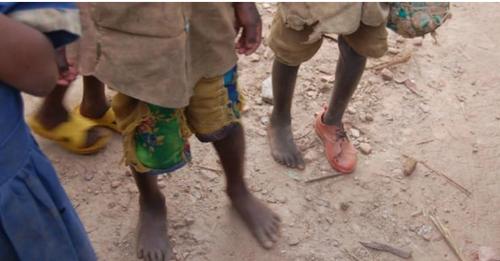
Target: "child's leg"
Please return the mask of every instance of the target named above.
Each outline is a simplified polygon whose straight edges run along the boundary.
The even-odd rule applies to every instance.
[[[157,177],[148,173],[137,173],[132,169],[139,192],[139,204],[140,208],[139,213],[138,231],[137,240],[137,254],[140,259],[155,261],[160,260],[170,260],[171,250],[167,234],[167,228],[168,228],[166,215],[167,211],[164,197],[157,183]]]
[[[335,74],[335,81],[334,88],[328,108],[323,117],[323,122],[327,125],[334,125],[341,128],[342,122],[342,117],[353,94],[356,89],[365,68],[367,58],[359,54],[350,47],[346,42],[343,36],[338,37],[338,44],[340,53]]]
[[[316,120],[314,125],[316,132],[322,140],[325,148],[326,157],[332,168],[342,173],[348,174],[354,171],[357,162],[356,149],[349,140],[342,124],[342,118],[345,110],[357,86],[365,67],[366,61],[366,57],[360,55],[353,50],[346,42],[343,36],[338,37],[340,53],[336,71],[336,78],[333,93],[329,105],[324,112],[316,116]]]
[[[303,30],[298,31],[288,28],[282,20],[281,16],[278,12],[273,21],[269,38],[269,45],[275,53],[276,57],[273,65],[272,74],[274,105],[269,127],[268,132],[269,142],[273,158],[279,163],[292,168],[305,169],[304,160],[293,139],[291,124],[291,109],[296,79],[300,64],[312,58],[321,46],[322,42],[321,40],[308,44],[304,44],[308,39],[313,30],[312,27],[306,26]]]
[[[139,192],[139,216],[137,240],[137,256],[146,260],[170,260],[171,250],[167,233],[167,210],[164,197],[158,185],[156,173],[170,173],[183,166],[189,161],[190,156],[189,147],[186,136],[181,135],[185,123],[182,116],[182,110],[165,108],[147,103],[119,93],[113,98],[112,107],[116,115],[116,120],[124,139],[124,157],[127,165],[131,167]]]
[[[50,130],[56,127],[60,124],[68,121],[69,113],[65,107],[63,103],[65,95],[68,89],[68,86],[61,86],[57,85],[54,89],[43,101],[41,106],[36,113],[35,117],[40,123],[46,129]],[[84,148],[89,147],[98,142],[100,138],[104,136],[106,130],[99,127],[94,127],[89,130],[87,134],[87,138],[85,143]]]
[[[244,180],[244,164],[245,144],[243,128],[240,124],[235,124],[233,128],[228,132],[226,137],[220,140],[212,142],[218,154],[225,172],[227,183],[227,193],[231,200],[233,206],[248,226],[251,231],[256,237],[261,245],[266,248],[271,248],[278,239],[280,223],[280,218],[274,213],[264,204],[253,196],[248,189]]]
[[[252,195],[245,184],[244,175],[244,166],[245,144],[243,128],[239,121],[243,100],[238,90],[237,83],[237,73],[236,66],[222,76],[209,79],[203,79],[197,83],[189,105],[185,110],[185,114],[191,129],[201,142],[210,142],[214,145],[222,164],[227,180],[227,193],[235,209],[262,246],[268,248],[273,246],[279,235],[280,218],[264,204]]]
[[[83,88],[84,88],[82,101],[80,107],[80,113],[84,116],[90,118],[97,119],[102,117],[106,113],[109,108],[109,106],[106,100],[105,91],[105,87],[103,83],[93,76],[83,76]]]
[[[289,66],[284,64],[275,59],[272,70],[273,92],[273,99],[274,105],[270,121],[268,132],[268,136],[270,141],[271,151],[272,155],[276,161],[289,167],[295,168],[304,169],[304,161],[302,156],[293,140],[293,136],[291,126],[291,109],[295,85],[299,66]]]

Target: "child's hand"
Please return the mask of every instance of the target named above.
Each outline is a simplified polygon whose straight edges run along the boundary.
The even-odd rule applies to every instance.
[[[242,33],[236,44],[236,48],[238,53],[248,55],[252,54],[259,46],[261,42],[262,38],[261,34],[262,30],[262,24],[260,16],[254,3],[233,3],[235,11],[236,19],[236,29],[238,33],[242,28]]]
[[[67,60],[65,47],[62,47],[56,50],[56,61],[58,66],[59,72],[59,76],[57,81],[57,85],[60,86],[69,86],[76,78],[78,74],[78,72],[73,63],[72,63]]]
[[[59,77],[57,81],[57,85],[60,86],[68,86],[77,78],[78,72],[74,65],[75,64],[69,63],[68,63],[66,68],[65,66],[65,71],[60,71],[59,73]]]

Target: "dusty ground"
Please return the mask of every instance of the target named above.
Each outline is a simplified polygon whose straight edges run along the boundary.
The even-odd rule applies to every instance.
[[[326,41],[318,54],[301,68],[293,111],[295,135],[307,158],[307,169],[302,172],[285,168],[274,162],[270,155],[264,128],[271,107],[260,100],[260,84],[270,73],[272,52],[262,45],[257,55],[240,59],[240,83],[247,95],[248,109],[244,116],[248,146],[247,157],[247,175],[249,184],[258,197],[268,202],[284,219],[281,241],[273,251],[266,251],[260,248],[230,209],[224,193],[224,182],[212,148],[192,139],[194,160],[192,165],[164,178],[161,183],[169,204],[170,233],[178,260],[357,260],[400,260],[389,254],[364,249],[357,241],[378,241],[413,250],[413,260],[458,260],[426,214],[435,213],[452,234],[457,245],[467,259],[471,261],[474,250],[483,245],[500,248],[500,182],[498,178],[500,166],[500,99],[498,66],[500,35],[500,4],[453,4],[453,19],[439,30],[439,45],[435,45],[430,37],[422,41],[402,40],[391,34],[391,53],[379,60],[371,60],[368,65],[375,65],[412,50],[410,62],[390,67],[395,79],[385,81],[375,69],[366,72],[345,119],[355,130],[349,129],[355,144],[366,142],[373,148],[369,155],[359,154],[359,167],[353,175],[307,184],[305,180],[333,173],[324,158],[321,144],[312,130],[313,113],[329,98],[338,51],[335,42]],[[58,170],[62,182],[84,222],[100,260],[135,260],[134,243],[138,195],[132,179],[121,162],[121,140],[117,135],[106,150],[95,156],[75,156],[64,151],[51,142],[39,138],[41,145]],[[472,193],[470,197],[420,163],[412,176],[406,177],[402,174],[403,154],[410,155],[452,178]],[[267,33],[275,5],[260,5]],[[82,96],[78,81],[67,102],[74,107]],[[31,113],[38,103],[34,98],[26,97],[27,114]],[[413,81],[417,95],[398,82],[406,79]],[[218,170],[201,169],[199,165]],[[349,207],[343,211],[341,205]]]

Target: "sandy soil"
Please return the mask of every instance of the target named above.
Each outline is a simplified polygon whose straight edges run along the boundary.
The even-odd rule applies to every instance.
[[[261,102],[260,91],[262,81],[269,76],[273,53],[263,45],[257,54],[240,60],[240,84],[247,95],[248,109],[244,114],[247,142],[247,179],[253,191],[279,213],[284,221],[281,242],[271,252],[261,249],[230,208],[224,192],[224,181],[212,147],[192,139],[194,160],[190,166],[162,179],[161,183],[168,202],[171,238],[178,260],[400,260],[393,255],[369,250],[360,245],[358,241],[377,241],[413,251],[413,260],[458,260],[427,215],[434,213],[448,229],[466,260],[472,260],[474,251],[482,245],[500,248],[500,109],[499,75],[497,69],[500,58],[499,46],[500,40],[500,4],[453,4],[453,19],[438,30],[438,45],[429,37],[423,40],[404,40],[391,33],[390,40],[391,52],[381,59],[369,61],[369,66],[381,63],[409,51],[413,54],[409,62],[387,68],[393,73],[393,80],[384,80],[379,71],[372,69],[366,71],[345,118],[354,144],[368,143],[372,150],[370,154],[359,153],[359,165],[355,174],[313,183],[305,183],[306,180],[334,173],[325,160],[321,143],[312,130],[313,115],[329,97],[338,53],[336,43],[327,40],[317,55],[301,67],[293,110],[295,136],[307,159],[307,169],[301,172],[280,166],[271,158],[264,129],[272,105]],[[121,138],[116,135],[106,150],[94,156],[78,156],[68,153],[49,141],[39,138],[40,145],[54,164],[65,187],[84,223],[100,260],[135,260],[135,232],[138,194],[132,178],[121,162]],[[403,176],[403,155],[409,155],[451,178],[471,192],[470,196],[422,164],[418,164],[412,176]],[[269,4],[260,4],[266,33],[276,6]],[[76,106],[81,96],[81,81],[77,81],[67,100],[68,106]],[[26,97],[27,114],[31,114],[40,102],[36,98]],[[411,83],[401,84],[407,78]]]

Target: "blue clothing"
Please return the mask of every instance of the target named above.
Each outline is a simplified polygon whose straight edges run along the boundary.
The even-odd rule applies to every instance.
[[[0,81],[0,260],[43,261],[63,260],[68,261],[92,261],[97,259],[91,245],[84,228],[77,214],[59,181],[55,171],[49,161],[40,150],[24,120],[22,99],[19,91],[5,84]],[[52,39],[64,44],[65,38]],[[5,11],[2,9],[4,4],[0,4],[0,11]]]
[[[88,239],[85,230],[59,181],[55,171],[48,160],[38,147],[23,119],[22,101],[19,92],[14,89],[0,83],[0,246],[0,260],[39,260],[43,261],[62,260],[96,260],[96,256]]]
[[[81,29],[79,21],[78,9],[74,3],[69,3],[55,2],[51,3],[43,2],[25,2],[21,3],[15,2],[0,2],[0,13],[4,14],[13,18],[42,32],[48,37],[55,48],[57,48],[78,39]]]

